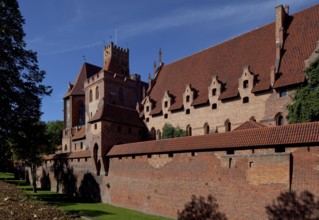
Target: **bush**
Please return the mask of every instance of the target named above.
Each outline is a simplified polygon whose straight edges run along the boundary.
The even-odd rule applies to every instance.
[[[178,126],[176,128],[171,125],[172,124],[166,123],[165,124],[163,127],[162,139],[165,139],[177,137],[181,137],[185,136],[185,130],[184,130]]]

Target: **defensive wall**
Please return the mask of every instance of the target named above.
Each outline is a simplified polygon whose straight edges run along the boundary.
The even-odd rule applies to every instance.
[[[178,210],[183,210],[184,204],[190,201],[192,195],[208,197],[209,193],[216,198],[220,207],[220,211],[225,213],[229,219],[267,219],[265,207],[270,204],[281,192],[292,190],[300,192],[306,190],[319,197],[319,122],[283,126],[246,129],[224,133],[135,143],[119,145],[115,145],[106,156],[109,163],[108,169],[105,176],[97,176],[93,160],[89,151],[47,156],[46,161],[39,173],[43,177],[43,173],[49,180],[51,190],[57,190],[53,167],[60,161],[67,165],[68,169],[63,169],[71,175],[68,179],[73,181],[73,187],[66,187],[73,194],[81,195],[89,192],[102,201],[111,204],[154,214],[176,218]]]

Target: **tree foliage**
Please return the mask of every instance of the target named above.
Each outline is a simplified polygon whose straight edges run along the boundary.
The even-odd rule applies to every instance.
[[[62,136],[63,128],[63,121],[57,120],[53,121],[48,121],[46,124],[46,134],[48,138],[48,153],[54,153],[54,150],[55,152],[57,146],[61,145]]]
[[[266,210],[269,220],[295,219],[299,219],[310,220],[319,219],[319,200],[315,198],[313,194],[307,191],[303,191],[299,195],[295,192],[284,192],[279,195],[277,199],[273,201],[273,204],[266,206]]]
[[[35,135],[31,132],[36,132],[42,126],[40,122],[41,110],[40,111],[42,97],[51,93],[51,88],[42,83],[45,76],[45,72],[39,69],[36,52],[26,49],[26,44],[24,40],[24,36],[23,25],[25,22],[19,10],[19,6],[17,0],[0,0],[0,91],[0,151],[10,155],[10,151],[14,151],[18,159],[23,159],[27,157],[27,153],[32,151],[36,152],[36,150],[26,149],[26,147],[34,148],[38,146],[38,140],[35,140],[35,145],[23,142],[20,140],[28,140]],[[25,154],[16,153],[24,146]],[[22,147],[17,145],[22,143]],[[27,135],[31,136],[29,139]]]
[[[226,215],[218,211],[218,207],[219,207],[216,199],[211,195],[207,196],[207,200],[202,196],[197,197],[193,195],[190,202],[186,203],[183,211],[181,212],[178,211],[178,220],[227,220]]]
[[[287,106],[289,111],[288,116],[289,123],[298,123],[315,121],[319,121],[319,57],[315,62],[311,64],[309,68],[306,69],[307,81],[304,86],[297,89],[293,97],[293,103]]]
[[[163,127],[162,139],[165,139],[177,137],[181,137],[185,136],[185,131],[178,126],[177,127],[173,127],[171,124],[167,123],[165,123],[165,125]]]

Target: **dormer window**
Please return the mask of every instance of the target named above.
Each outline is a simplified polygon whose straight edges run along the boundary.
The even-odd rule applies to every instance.
[[[164,103],[164,107],[167,108],[168,106],[168,102],[166,100]]]
[[[212,109],[217,109],[217,104],[215,103],[212,104]]]
[[[243,99],[243,103],[249,103],[249,97],[244,97]]]
[[[149,112],[149,106],[146,107],[146,112]]]
[[[190,109],[186,109],[186,114],[190,114]]]
[[[186,102],[189,102],[190,100],[190,96],[188,94],[186,97]]]
[[[244,80],[243,83],[243,87],[244,89],[248,88],[248,85],[249,81],[248,80]]]
[[[212,91],[212,96],[216,96],[217,89],[215,87]]]

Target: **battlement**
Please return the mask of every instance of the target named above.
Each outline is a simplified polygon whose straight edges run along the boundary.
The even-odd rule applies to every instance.
[[[129,75],[129,49],[120,47],[111,42],[109,45],[105,46],[104,51],[104,69],[112,72],[115,73],[127,76]]]

